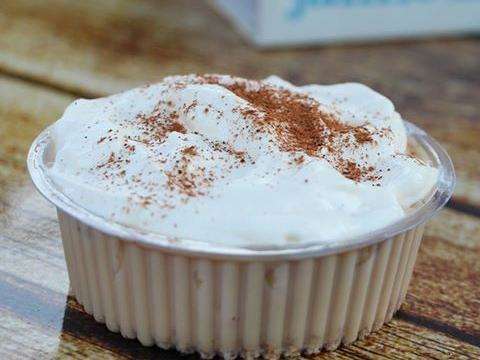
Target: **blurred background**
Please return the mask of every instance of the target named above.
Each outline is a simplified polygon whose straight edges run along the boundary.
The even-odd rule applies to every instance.
[[[313,83],[361,82],[390,97],[403,117],[428,130],[448,150],[455,164],[458,180],[453,200],[427,230],[409,295],[399,318],[372,339],[339,354],[346,357],[389,349],[393,358],[416,357],[421,350],[435,359],[461,350],[467,357],[480,358],[480,326],[478,322],[480,263],[480,86],[480,0],[109,0],[0,0],[0,318],[0,358],[47,358],[64,356],[146,358],[153,357],[174,358],[178,355],[140,347],[135,341],[126,341],[95,324],[73,299],[67,298],[68,282],[54,209],[36,193],[26,174],[25,158],[31,142],[40,131],[59,117],[70,102],[79,97],[92,98],[114,93],[141,84],[158,81],[167,75],[193,73],[224,73],[251,78],[261,78],[275,74],[298,85]]]

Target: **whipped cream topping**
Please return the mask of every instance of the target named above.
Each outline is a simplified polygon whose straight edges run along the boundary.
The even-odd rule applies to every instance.
[[[52,136],[55,146],[55,159],[48,173],[61,191],[79,205],[106,219],[149,232],[163,234],[175,241],[190,239],[229,247],[276,248],[311,243],[330,245],[382,228],[404,217],[409,208],[429,194],[437,181],[437,170],[408,154],[406,130],[400,116],[388,99],[362,84],[350,83],[325,86],[313,85],[297,87],[275,76],[259,81],[220,75],[166,77],[161,83],[145,86],[105,98],[74,101],[52,128]]]

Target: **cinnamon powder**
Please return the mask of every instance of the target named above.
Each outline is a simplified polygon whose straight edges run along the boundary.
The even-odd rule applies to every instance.
[[[207,75],[199,78],[201,82],[223,86],[249,103],[249,107],[244,107],[239,110],[243,116],[252,120],[257,127],[259,132],[273,132],[276,136],[281,149],[288,152],[295,152],[300,151],[310,156],[319,157],[324,148],[329,155],[327,160],[346,177],[355,181],[368,180],[374,170],[365,169],[352,161],[341,158],[341,150],[350,147],[355,148],[362,144],[374,141],[372,132],[364,126],[354,126],[342,123],[336,116],[321,109],[321,104],[307,95],[294,92],[284,88],[276,87],[259,82],[257,87],[248,86],[246,81],[237,81],[231,84],[222,83],[218,77],[213,75]]]
[[[300,167],[305,161],[305,155],[325,159],[344,176],[357,182],[364,181],[376,181],[380,178],[373,167],[366,167],[343,156],[344,149],[357,149],[360,145],[374,142],[374,132],[365,126],[353,126],[341,122],[338,116],[323,109],[320,103],[307,95],[257,81],[236,80],[227,82],[214,75],[199,76],[185,84],[181,83],[175,84],[175,88],[180,89],[191,83],[215,84],[224,87],[249,104],[233,110],[251,121],[254,126],[254,136],[261,136],[266,133],[273,134],[280,149],[293,154],[293,164]],[[185,104],[181,109],[175,109],[171,101],[161,101],[150,114],[137,114],[136,121],[143,135],[129,140],[136,141],[148,146],[164,142],[170,133],[186,134],[187,130],[181,120],[181,113],[187,114],[199,105],[194,99],[190,104]],[[189,197],[205,195],[207,189],[215,180],[214,174],[197,165],[194,157],[202,155],[194,145],[181,150],[180,157],[171,170],[165,172],[167,178],[166,189],[173,193],[174,191]],[[210,141],[210,145],[216,153],[224,154],[226,159],[236,159],[236,163],[228,165],[228,171],[235,167],[243,166],[247,162],[254,164],[248,153],[235,150],[230,143]],[[128,156],[124,159],[117,157],[113,152],[106,162],[98,165],[97,168],[116,169],[120,162],[129,162]],[[98,144],[116,138],[117,134],[110,130],[108,135],[99,139]],[[127,141],[124,146],[128,153],[135,153],[135,146]],[[147,206],[153,200],[149,197],[144,197],[141,205]],[[156,191],[156,183],[145,184],[152,192]],[[202,108],[201,114],[208,114],[211,109],[211,105]],[[141,182],[142,178],[136,179],[130,178],[124,181]],[[125,170],[117,175],[125,178]],[[105,177],[113,174],[105,170]],[[382,132],[375,132],[380,136]]]

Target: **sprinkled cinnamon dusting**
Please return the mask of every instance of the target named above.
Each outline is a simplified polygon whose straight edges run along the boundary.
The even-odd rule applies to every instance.
[[[191,156],[197,155],[197,152],[195,146],[190,146],[182,150],[182,153],[186,155],[193,155]]]
[[[137,121],[143,128],[144,134],[158,141],[162,141],[172,132],[176,132],[184,134],[186,133],[186,127],[178,121],[179,115],[177,111],[168,112],[161,108],[160,103],[151,114],[147,115],[142,113],[137,115]]]
[[[210,84],[222,86],[246,101],[246,105],[232,109],[243,117],[251,121],[252,128],[250,136],[260,138],[268,134],[274,135],[276,147],[292,155],[291,166],[303,166],[307,157],[323,158],[339,171],[342,175],[357,182],[365,181],[378,182],[381,178],[374,167],[352,161],[349,157],[344,155],[348,151],[354,151],[364,144],[375,143],[375,137],[385,136],[390,129],[375,129],[366,125],[354,126],[343,123],[335,113],[326,111],[320,103],[307,95],[294,92],[284,88],[258,81],[230,78],[226,79],[212,74],[187,78],[171,83],[174,89],[183,89],[190,84]],[[149,114],[139,113],[134,120],[135,125],[140,131],[141,135],[124,137],[122,154],[111,153],[107,160],[98,164],[96,169],[104,169],[103,176],[112,181],[122,181],[126,186],[133,187],[140,184],[153,194],[157,191],[167,191],[167,198],[176,193],[183,195],[186,202],[190,197],[205,196],[212,185],[220,176],[202,166],[202,161],[213,161],[224,165],[224,171],[228,172],[247,164],[255,164],[255,160],[248,152],[236,149],[235,144],[203,138],[203,143],[214,152],[216,157],[195,146],[187,146],[180,151],[173,166],[163,171],[166,178],[164,189],[160,190],[156,181],[144,181],[141,173],[135,176],[126,176],[127,172],[121,168],[121,164],[130,162],[129,156],[137,152],[135,144],[153,148],[167,140],[170,134],[175,133],[181,138],[188,135],[203,136],[195,131],[188,132],[184,120],[187,116],[192,121],[202,121],[202,117],[215,115],[217,120],[223,119],[223,111],[215,109],[211,104],[200,104],[195,99],[180,106],[171,100],[166,99],[159,102]],[[110,130],[98,140],[97,145],[117,139],[119,135],[118,130]],[[152,203],[154,196],[137,195],[137,202],[146,207]],[[154,158],[152,153],[149,157],[160,164],[167,163],[167,158]],[[170,207],[170,203],[165,203],[163,207]],[[231,134],[236,139],[240,134]],[[240,131],[247,131],[245,126]]]
[[[373,132],[364,126],[353,126],[342,123],[336,116],[321,109],[321,104],[309,96],[259,82],[253,82],[257,86],[251,86],[251,82],[237,81],[230,84],[222,83],[219,77],[212,75],[207,75],[198,79],[202,82],[223,86],[248,102],[249,106],[238,109],[244,117],[252,119],[259,132],[274,132],[281,148],[285,151],[292,152],[300,151],[310,156],[325,158],[346,177],[355,181],[371,180],[373,170],[367,170],[349,160],[343,159],[341,155],[346,148],[355,148],[362,144],[373,142]],[[325,156],[324,148],[329,156]]]

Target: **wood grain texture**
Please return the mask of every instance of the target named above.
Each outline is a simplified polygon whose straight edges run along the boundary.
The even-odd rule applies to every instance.
[[[392,43],[379,45],[337,46],[313,49],[258,51],[246,45],[227,23],[201,1],[182,1],[128,0],[86,1],[50,0],[46,2],[26,0],[5,0],[0,3],[0,319],[0,358],[119,358],[124,359],[179,358],[178,352],[142,347],[137,341],[125,340],[94,321],[68,294],[68,281],[55,211],[35,190],[26,175],[25,158],[30,143],[40,130],[59,117],[66,105],[78,96],[92,97],[110,93],[141,83],[155,81],[168,74],[192,72],[222,72],[257,78],[275,73],[296,83],[354,81],[364,82],[390,97],[405,116],[425,128],[443,144],[453,157],[459,179],[451,209],[445,209],[428,225],[406,302],[392,322],[366,339],[332,353],[321,354],[315,359],[349,359],[480,358],[480,126],[478,100],[480,96],[480,41],[473,39]]]

